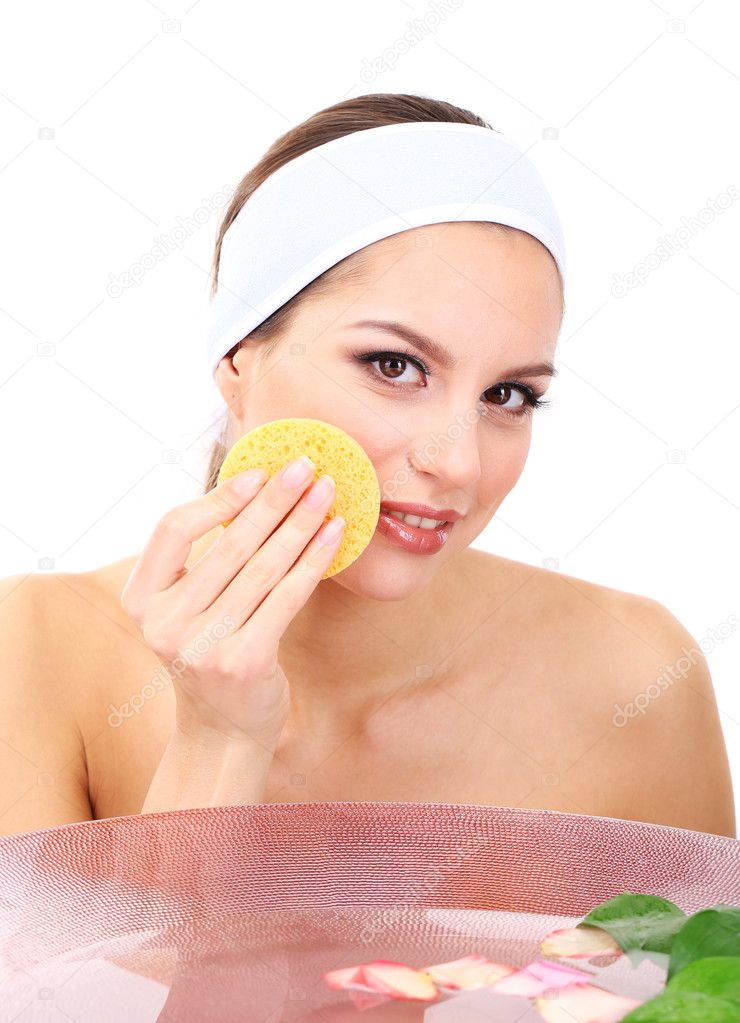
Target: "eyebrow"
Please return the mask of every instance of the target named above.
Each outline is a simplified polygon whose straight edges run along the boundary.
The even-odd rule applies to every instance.
[[[432,338],[422,334],[408,326],[395,321],[379,320],[363,320],[350,325],[351,328],[363,328],[396,335],[406,341],[446,370],[453,370],[457,365],[457,360],[446,348]],[[504,376],[526,376],[530,377],[545,376],[556,377],[558,372],[555,366],[548,361],[511,368]]]

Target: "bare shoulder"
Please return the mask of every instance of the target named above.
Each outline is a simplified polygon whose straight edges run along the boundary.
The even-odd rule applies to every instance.
[[[33,623],[33,633],[40,652],[53,669],[49,674],[49,683],[56,687],[81,726],[97,695],[109,695],[110,665],[116,662],[120,645],[130,648],[132,641],[140,640],[137,630],[120,605],[120,594],[135,558],[81,572],[39,574],[12,577],[1,581],[0,607],[5,608],[16,600],[19,610],[24,604]],[[125,664],[125,657],[117,661],[121,667]]]
[[[68,685],[76,695],[76,712],[83,734],[88,735],[98,726],[101,710],[114,697],[119,686],[129,685],[128,668],[144,648],[143,640],[134,624],[121,606],[121,594],[136,557],[125,559],[84,572],[59,574],[47,578],[50,625],[56,635]]]
[[[543,624],[573,628],[580,644],[584,638],[584,631],[596,626],[629,633],[634,615],[641,616],[662,606],[645,596],[620,590],[556,571],[506,558],[469,547],[463,569],[466,579],[481,588],[482,593],[498,592],[501,597],[514,602],[543,617]]]
[[[601,793],[609,791],[610,815],[736,837],[736,827],[732,784],[721,718],[709,669],[699,642],[669,608],[651,597],[587,581],[559,572],[476,552],[475,566],[480,575],[480,592],[485,592],[485,577],[507,599],[528,642],[529,660],[546,665],[542,686],[557,686],[567,715],[561,723],[564,730],[574,721],[589,741],[564,777],[596,804]],[[730,628],[740,628],[736,617]]]
[[[20,575],[0,579],[0,694],[3,710],[0,720],[0,800],[0,833],[6,834],[106,815],[97,810],[128,784],[126,750],[109,722],[110,707],[120,705],[156,659],[119,603],[121,591],[136,559],[130,558],[87,572]],[[128,740],[146,745],[149,737],[129,728]],[[144,760],[147,750],[142,750],[137,764]],[[148,718],[145,725],[155,728]]]
[[[522,637],[522,652],[528,655],[556,656],[559,662],[592,689],[594,677],[603,681],[644,675],[673,653],[682,627],[664,606],[647,596],[621,590],[556,571],[471,549],[468,572],[471,597],[491,604],[491,597],[505,610],[510,634]],[[500,632],[499,616],[489,618],[494,632]]]
[[[65,585],[55,576],[24,574],[0,578],[0,696],[3,712],[0,716],[0,822],[0,833],[7,834],[92,818],[88,797],[86,756],[76,713],[76,691],[68,685],[67,652],[71,648],[77,620],[71,612]]]
[[[636,601],[622,605],[619,613],[626,626],[634,633],[638,641],[631,645],[625,663],[625,677],[620,687],[621,697],[615,704],[612,723],[622,736],[632,785],[632,804],[638,808],[642,819],[736,838],[736,822],[733,786],[723,727],[723,716],[730,728],[735,722],[721,710],[702,645],[669,607],[643,596]],[[729,629],[740,627],[738,619]]]
[[[65,681],[66,654],[84,641],[86,620],[91,608],[100,603],[94,573],[30,573],[0,578],[0,614],[6,623],[23,621],[27,654],[33,651],[36,656],[45,660],[56,669],[48,675],[50,683]]]
[[[19,575],[0,579],[0,612],[9,624],[18,617],[25,620],[28,651],[45,666],[44,681],[54,695],[64,702],[77,723],[81,724],[87,707],[107,675],[115,645],[117,634],[135,636],[136,630],[120,606],[120,588],[125,580],[125,561],[86,572]]]
[[[562,631],[564,640],[571,636],[582,652],[593,652],[603,657],[619,650],[628,656],[647,655],[649,659],[661,659],[675,651],[676,640],[693,640],[680,621],[661,603],[647,595],[621,590],[556,571],[505,558],[472,548],[466,562],[467,578],[484,592],[497,592],[508,601],[516,601],[532,615],[537,614],[541,625]]]
[[[58,573],[35,576],[36,599],[60,655],[66,655],[65,665],[71,666],[79,659],[78,655],[87,658],[100,645],[108,645],[112,633],[122,628],[133,632],[130,621],[120,606],[121,591],[136,558],[130,558],[82,572]]]

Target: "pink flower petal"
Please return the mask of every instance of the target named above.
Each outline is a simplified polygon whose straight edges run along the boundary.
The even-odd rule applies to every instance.
[[[623,950],[606,931],[601,928],[590,926],[579,926],[553,930],[541,941],[541,949],[544,954],[557,956],[577,958],[589,958],[599,955],[606,955],[610,954],[619,955],[623,954]]]
[[[432,1000],[436,998],[438,993],[431,978],[426,972],[415,969],[405,964],[391,961],[376,961],[362,966],[362,981],[379,993],[402,999]]]
[[[634,999],[623,997],[588,984],[574,984],[560,990],[550,998],[541,997],[536,999],[536,1006],[546,1023],[617,1023],[631,1010],[642,1003]]]
[[[328,986],[334,989],[343,990],[354,987],[360,982],[362,966],[354,966],[352,967],[339,969],[328,971],[323,974],[323,978],[326,982]]]
[[[574,983],[578,983],[591,980],[594,975],[564,965],[540,960],[526,966],[505,977],[491,986],[496,993],[534,997],[540,995],[545,991],[552,988],[561,988]]]
[[[506,964],[493,962],[478,954],[472,954],[457,960],[424,967],[424,971],[431,977],[436,984],[448,990],[468,990],[488,986],[500,978],[514,972],[515,968]]]
[[[324,972],[323,977],[329,987],[363,995],[381,995],[381,1002],[389,997],[429,999],[435,997],[437,993],[431,980],[425,972],[412,968],[406,964],[389,961],[375,961],[375,962]],[[368,999],[359,999],[362,1003]]]

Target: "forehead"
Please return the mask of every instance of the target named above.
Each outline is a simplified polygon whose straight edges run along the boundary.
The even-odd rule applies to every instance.
[[[421,270],[433,275],[436,283],[452,282],[459,277],[488,294],[504,286],[546,289],[554,284],[556,292],[559,288],[559,278],[554,257],[540,241],[526,232],[503,225],[485,222],[455,222],[422,226],[390,236],[368,246],[357,253],[358,260],[368,272],[373,270],[389,279],[404,278]]]
[[[563,313],[559,276],[554,258],[540,241],[522,230],[501,230],[500,225],[472,222],[459,222],[414,228],[369,245],[351,257],[359,275],[341,288],[331,313],[337,326],[367,318],[395,319],[411,323],[420,330],[453,341],[477,336],[486,341],[503,337],[528,346],[528,350],[553,353]]]

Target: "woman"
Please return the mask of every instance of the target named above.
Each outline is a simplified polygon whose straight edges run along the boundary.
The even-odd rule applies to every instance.
[[[516,805],[657,822],[734,836],[735,828],[727,757],[706,662],[683,626],[658,602],[478,551],[471,546],[518,480],[526,463],[535,408],[543,404],[564,309],[563,280],[552,251],[535,235],[506,223],[462,221],[425,224],[385,236],[333,264],[241,337],[213,366],[227,408],[223,432],[213,451],[203,496],[173,509],[158,524],[142,554],[85,573],[2,580],[5,718],[1,756],[3,834],[72,821],[179,808],[240,803],[375,799]],[[374,464],[385,500],[430,506],[427,516],[455,520],[442,546],[421,554],[397,545],[386,526],[350,567],[318,584],[337,547],[320,545],[315,536],[333,499],[331,489],[311,508],[305,502],[314,473],[287,489],[277,474],[248,493],[237,494],[238,478],[216,485],[224,454],[241,435],[261,423],[284,417],[318,418],[334,423],[359,441]],[[222,224],[214,261],[214,284],[228,300],[230,287],[219,281],[219,262],[229,229],[255,189],[292,160],[331,140],[383,125],[411,122],[455,122],[493,130],[477,116],[443,101],[381,93],[336,103],[280,138],[242,181]],[[636,699],[689,649],[691,667],[646,707]],[[441,438],[433,457],[419,457],[432,437]],[[309,201],[295,230],[311,229]]]

